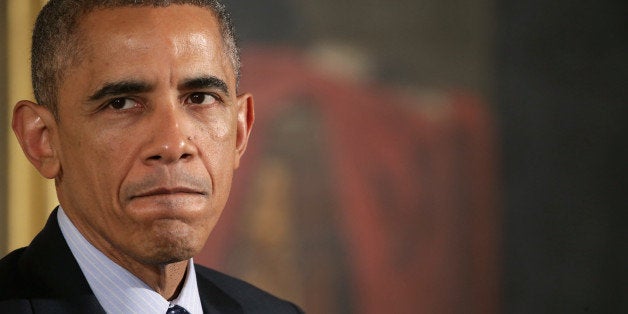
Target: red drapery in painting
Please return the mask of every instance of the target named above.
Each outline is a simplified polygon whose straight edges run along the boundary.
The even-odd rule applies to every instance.
[[[221,269],[229,268],[226,262],[241,229],[238,225],[247,214],[245,203],[262,162],[266,147],[272,144],[271,130],[281,114],[302,100],[317,114],[324,157],[328,160],[326,170],[336,207],[337,234],[342,240],[346,276],[344,286],[351,306],[343,308],[333,304],[344,300],[312,300],[309,295],[326,288],[322,286],[302,290],[299,302],[310,312],[347,311],[358,313],[494,313],[498,311],[498,215],[496,204],[494,131],[487,107],[469,94],[453,92],[432,97],[405,96],[377,83],[355,82],[331,77],[319,72],[294,51],[278,49],[248,49],[244,59],[243,91],[253,91],[256,103],[256,123],[242,167],[238,170],[229,203],[205,250],[197,258],[197,262]]]

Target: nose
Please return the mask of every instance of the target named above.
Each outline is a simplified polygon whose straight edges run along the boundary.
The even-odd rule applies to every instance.
[[[197,153],[197,148],[193,141],[193,137],[192,132],[193,128],[190,124],[183,109],[175,105],[170,105],[154,110],[151,114],[148,122],[149,128],[145,131],[149,133],[149,141],[145,147],[143,157],[144,162],[148,165],[169,164],[179,161],[184,161],[192,159]]]

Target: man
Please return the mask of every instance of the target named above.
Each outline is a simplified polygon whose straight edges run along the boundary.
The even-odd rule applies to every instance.
[[[215,0],[51,0],[40,13],[34,29],[32,59],[33,86],[38,104],[21,100],[15,106],[12,126],[26,156],[44,177],[54,179],[60,206],[53,212],[44,228],[28,247],[14,251],[0,261],[0,312],[21,313],[101,313],[298,313],[298,307],[274,297],[248,284],[192,263],[192,257],[200,251],[226,203],[233,174],[246,147],[254,118],[252,95],[238,93],[239,59],[229,18],[223,6]]]

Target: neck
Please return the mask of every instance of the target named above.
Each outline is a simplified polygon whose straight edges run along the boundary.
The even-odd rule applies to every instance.
[[[176,298],[182,289],[189,261],[184,261],[162,265],[146,265],[138,264],[130,265],[126,262],[123,266],[133,274],[166,299],[170,301]]]
[[[128,256],[119,254],[112,254],[112,250],[101,250],[107,257],[115,263],[124,268],[151,288],[165,299],[170,301],[176,298],[181,290],[185,281],[187,269],[190,261],[186,260],[182,261],[162,264],[153,264],[143,263]]]
[[[156,292],[169,301],[175,299],[181,290],[184,282],[189,260],[162,264],[151,264],[143,263],[126,255],[112,254],[112,250],[106,250],[102,252],[109,257],[114,262],[127,270],[150,287]]]
[[[96,232],[89,228],[83,228],[84,224],[78,219],[72,219],[72,212],[65,211],[66,214],[83,237],[112,261],[125,269],[142,281],[167,300],[175,299],[183,286],[187,269],[189,263],[189,259],[181,261],[169,263],[147,262],[124,253],[113,246],[106,240]]]

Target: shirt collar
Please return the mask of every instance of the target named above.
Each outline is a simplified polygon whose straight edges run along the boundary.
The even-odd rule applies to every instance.
[[[61,231],[71,251],[79,265],[98,301],[107,313],[156,313],[161,314],[165,313],[170,305],[175,304],[183,307],[192,314],[202,313],[202,308],[196,278],[193,260],[189,260],[185,281],[177,298],[169,302],[143,282],[128,271],[111,260],[86,240],[66,215],[60,205],[57,216]]]

